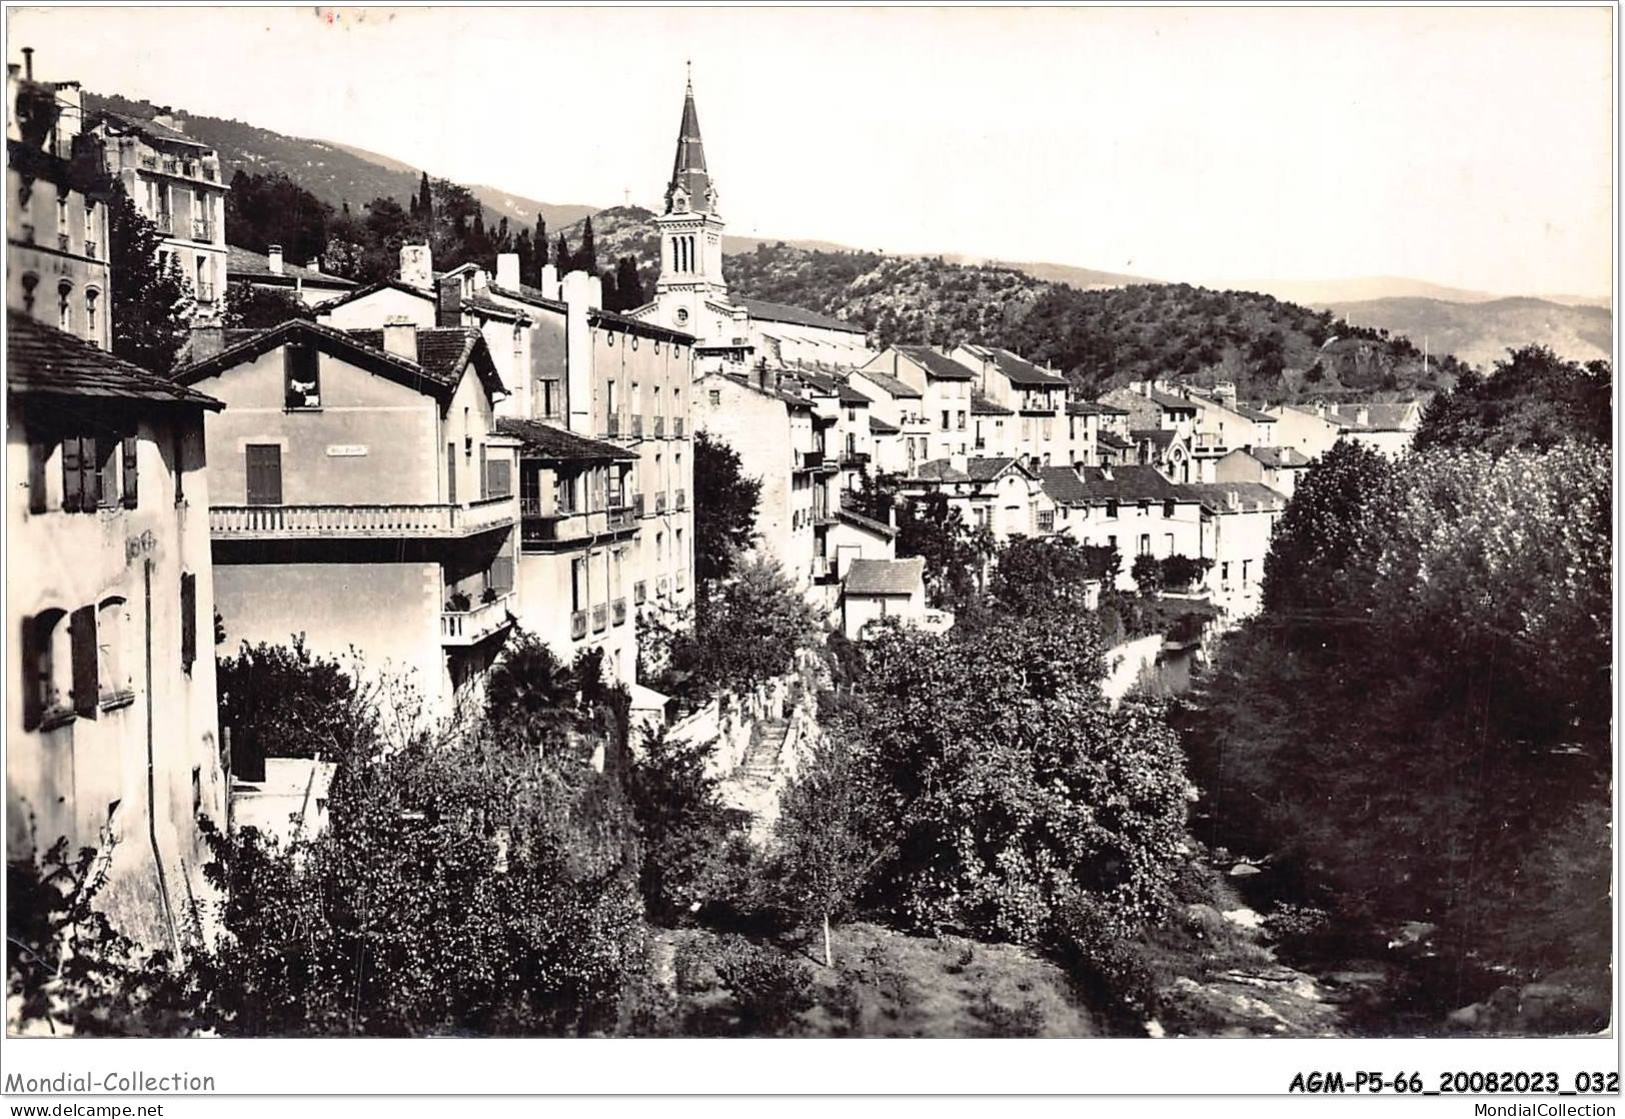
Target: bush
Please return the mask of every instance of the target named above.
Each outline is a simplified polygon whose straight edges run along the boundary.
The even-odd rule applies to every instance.
[[[685,1019],[685,1032],[700,1036],[767,1036],[783,1034],[798,1015],[813,1005],[810,973],[804,964],[771,947],[757,944],[741,936],[728,934],[716,939],[690,940],[679,949],[675,963],[679,990],[690,996],[705,996],[717,985],[730,996],[726,1001],[701,997]]]
[[[1149,554],[1141,554],[1135,558],[1130,571],[1131,576],[1142,595],[1155,595],[1163,588],[1164,574],[1162,564],[1154,557]]]

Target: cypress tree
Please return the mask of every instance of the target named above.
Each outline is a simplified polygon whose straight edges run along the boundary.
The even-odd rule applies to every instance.
[[[585,219],[580,251],[575,262],[578,268],[585,271],[590,275],[597,275],[597,265],[594,232],[590,216]]]
[[[575,263],[564,233],[561,231],[558,236],[554,254],[554,262],[560,274],[570,271]]]
[[[622,256],[618,262],[614,283],[623,310],[641,306],[646,300],[635,259],[630,256]]]
[[[432,223],[433,215],[433,196],[429,178],[425,170],[421,177],[416,211],[425,225]]]
[[[541,269],[548,261],[549,257],[548,252],[549,248],[547,234],[546,220],[539,213],[537,223],[533,238],[535,257],[535,281],[539,286],[541,278]]]

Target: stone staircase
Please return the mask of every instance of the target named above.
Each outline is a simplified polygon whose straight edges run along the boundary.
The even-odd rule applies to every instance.
[[[780,767],[780,756],[789,727],[788,719],[761,720],[753,725],[750,739],[739,766],[731,776],[724,781],[721,791],[724,805],[757,818],[769,809],[774,796],[773,786]]]

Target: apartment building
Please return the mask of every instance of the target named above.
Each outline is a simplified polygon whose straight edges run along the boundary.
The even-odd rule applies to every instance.
[[[865,374],[878,373],[905,384],[919,394],[919,405],[926,429],[925,452],[914,463],[970,454],[973,438],[970,422],[972,389],[977,376],[958,362],[926,346],[898,345],[881,352],[858,371]]]
[[[419,693],[426,717],[451,715],[459,700],[474,698],[512,617],[519,530],[517,441],[496,431],[494,402],[503,390],[483,336],[472,327],[419,328],[408,321],[352,332],[297,319],[266,331],[223,331],[217,353],[203,347],[176,379],[224,400],[228,408],[207,430],[212,479],[210,521],[217,604],[229,641],[284,643],[303,632],[312,651],[346,661],[353,646],[362,655],[367,675],[405,681]]]
[[[1056,530],[1072,536],[1081,545],[1114,548],[1122,559],[1117,586],[1126,590],[1135,587],[1130,572],[1135,557],[1148,554],[1160,560],[1176,554],[1199,559],[1210,554],[1204,547],[1202,500],[1187,486],[1171,483],[1156,467],[1145,465],[1072,468],[1053,467],[1040,472],[1043,489],[1056,506]]]

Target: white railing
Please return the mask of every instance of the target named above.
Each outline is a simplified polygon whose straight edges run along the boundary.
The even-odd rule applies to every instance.
[[[459,537],[513,524],[517,517],[517,503],[509,496],[459,505],[435,504],[390,504],[216,505],[210,507],[210,533],[214,538],[299,538],[344,537],[367,538],[412,536]]]
[[[491,602],[477,604],[464,611],[443,611],[441,615],[441,632],[443,644],[460,645],[474,644],[505,626],[510,622],[509,607],[515,596],[510,592],[499,596]]]

